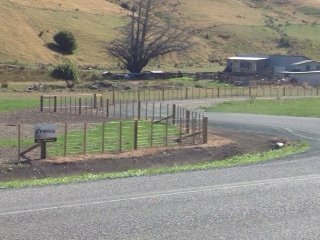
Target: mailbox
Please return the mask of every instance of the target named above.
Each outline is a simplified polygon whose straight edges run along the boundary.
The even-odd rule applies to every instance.
[[[34,139],[35,143],[44,142],[52,142],[57,141],[56,130],[56,125],[52,124],[38,124],[34,125]]]

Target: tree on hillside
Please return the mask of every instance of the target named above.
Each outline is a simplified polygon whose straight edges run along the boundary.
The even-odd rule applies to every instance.
[[[72,32],[66,31],[61,31],[56,34],[55,34],[53,38],[56,43],[61,50],[68,53],[72,53],[76,48],[77,47],[76,40]]]
[[[186,51],[190,46],[190,35],[187,30],[179,29],[177,25],[169,18],[161,18],[162,12],[165,2],[164,0],[133,0],[130,8],[129,21],[120,31],[119,37],[109,43],[107,50],[109,54],[119,60],[128,71],[132,73],[140,73],[145,66],[153,59],[173,52],[182,53]]]
[[[54,78],[63,80],[67,83],[67,87],[69,88],[73,88],[75,84],[78,79],[78,71],[76,66],[70,61],[65,61],[65,62],[54,67],[54,68],[51,73],[51,76]]]

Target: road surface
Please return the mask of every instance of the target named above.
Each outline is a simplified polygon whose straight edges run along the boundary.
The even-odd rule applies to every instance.
[[[307,153],[255,165],[203,171],[196,171],[173,174],[127,178],[66,185],[16,189],[0,189],[0,239],[140,239],[211,239],[320,239],[320,160],[319,155],[320,119],[285,117],[261,116],[242,114],[208,114],[211,126],[228,129],[232,131],[247,131],[275,133],[288,137],[308,140],[311,144],[311,150]]]

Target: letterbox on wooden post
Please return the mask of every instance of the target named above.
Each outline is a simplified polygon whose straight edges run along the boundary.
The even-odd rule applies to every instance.
[[[56,133],[56,126],[53,124],[41,123],[43,124],[35,124],[34,127],[34,139],[35,143],[40,143],[41,150],[41,154],[40,158],[43,159],[45,159],[47,154],[46,153],[46,143],[49,142],[53,142],[57,140]]]

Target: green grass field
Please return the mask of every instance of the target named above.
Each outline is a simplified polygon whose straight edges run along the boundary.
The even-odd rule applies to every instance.
[[[21,109],[30,108],[34,107],[39,106],[39,100],[40,98],[38,94],[34,94],[30,95],[31,94],[17,93],[1,93],[0,96],[0,112],[6,112]]]
[[[58,130],[57,142],[52,142],[48,143],[48,156],[56,156],[86,154],[109,152],[115,152],[128,151],[134,149],[134,121],[125,121],[127,120],[121,122],[121,130],[120,127],[120,121],[108,122],[104,124],[100,123],[91,124],[87,124],[85,129],[81,124],[75,128],[72,124],[67,125],[73,129],[67,130],[66,136],[65,136],[62,125],[62,129]],[[166,128],[166,124],[159,123],[153,124],[149,121],[139,121],[138,125],[137,148],[142,148],[164,146],[177,145],[173,140],[179,137],[180,131],[176,126],[169,124]],[[5,147],[17,147],[18,144],[16,136],[12,138],[0,139],[0,146]],[[23,149],[32,146],[34,140],[33,136],[21,138],[20,145]]]
[[[312,117],[320,117],[320,107],[319,109],[320,102],[320,98],[301,98],[297,99],[288,99],[266,100],[257,100],[237,101],[233,101],[225,102],[216,106],[206,108],[206,112],[224,112],[241,113],[260,114],[284,116]]]
[[[134,121],[121,121],[121,131],[120,128],[120,121],[115,121],[102,124],[91,124],[87,126],[86,137],[84,134],[84,128],[72,130],[68,131],[66,141],[65,143],[65,138],[64,134],[59,134],[57,142],[49,144],[48,153],[51,156],[60,156],[64,155],[64,144],[66,144],[66,155],[81,154],[85,152],[91,154],[95,153],[127,151],[134,149]],[[171,145],[174,143],[170,139],[179,137],[179,129],[172,125],[168,125],[167,129],[165,124],[158,123],[151,126],[151,121],[138,121],[138,138],[137,147],[142,148],[154,146],[154,147],[159,146]]]

